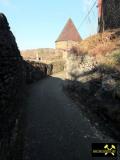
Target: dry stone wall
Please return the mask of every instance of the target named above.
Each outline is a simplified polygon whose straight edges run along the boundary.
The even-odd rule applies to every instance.
[[[118,85],[120,81],[119,74],[120,74],[119,70],[116,70],[116,69],[101,63],[100,62],[98,58],[97,60],[95,56],[93,56],[85,54],[77,55],[77,56],[73,53],[68,52],[66,58],[66,65],[65,69],[66,73],[66,79],[71,80],[69,81],[79,82],[85,84],[86,84],[86,88],[89,90],[91,83],[91,81],[98,80],[100,84],[99,89],[100,89],[106,92],[111,92],[115,97],[115,93],[117,97],[120,98],[120,95],[117,88],[119,88]],[[93,82],[93,89],[94,87],[95,86]]]
[[[17,120],[19,112],[19,109],[17,104],[18,98],[19,100],[20,90],[21,86],[24,84],[23,65],[23,61],[19,51],[16,43],[15,38],[10,30],[10,28],[6,18],[3,14],[0,14],[0,159],[4,160],[8,159],[11,149],[13,146],[15,142],[15,134],[13,133],[15,129],[17,124]]]
[[[66,74],[66,78],[70,80],[71,80],[75,81],[73,80],[79,81],[84,78],[81,78],[83,77],[85,78],[86,77],[81,75],[88,73],[95,68],[97,63],[94,57],[87,55],[83,55],[77,56],[73,54],[72,55],[69,51],[68,54],[66,51],[66,66],[65,64],[66,68],[65,66]]]
[[[92,115],[98,116],[107,120],[107,124],[108,122],[109,121],[113,128],[119,130],[120,126],[120,114],[119,110],[120,100],[120,73],[117,69],[105,64],[100,63],[99,59],[96,58],[92,56],[86,54],[76,55],[73,53],[68,52],[67,56],[66,57],[66,79],[64,87],[69,91],[70,95],[79,101],[81,107],[84,111],[84,113],[89,113],[89,115]],[[81,105],[81,104],[83,104],[83,109]],[[91,116],[91,118],[94,122],[94,120]]]
[[[23,93],[24,88],[25,84],[39,80],[47,75],[50,75],[52,71],[52,66],[35,62],[24,61],[21,56],[18,48],[16,42],[15,38],[11,31],[7,20],[4,14],[0,13],[0,160],[8,160],[12,159],[13,160],[14,154],[13,152],[16,144],[17,132],[19,124],[19,119],[21,112],[22,108],[23,107],[18,104],[21,100],[21,96]]]
[[[27,84],[32,83],[41,79],[52,74],[53,66],[52,64],[46,64],[38,62],[32,61],[26,60],[28,61],[24,61],[24,69],[25,81]]]

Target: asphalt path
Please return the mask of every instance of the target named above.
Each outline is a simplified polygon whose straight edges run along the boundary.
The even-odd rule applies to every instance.
[[[28,86],[28,95],[26,99],[26,118],[25,137],[24,156],[24,160],[92,160],[91,151],[92,150],[91,145],[92,143],[105,142],[100,132],[96,130],[96,128],[92,126],[89,120],[85,117],[83,115],[79,107],[75,105],[71,99],[64,93],[62,87],[64,80],[60,75],[54,75],[56,76],[46,78],[40,81],[35,83]]]

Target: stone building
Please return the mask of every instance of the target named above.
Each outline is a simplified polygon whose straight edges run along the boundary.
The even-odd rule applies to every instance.
[[[79,33],[76,28],[74,24],[71,19],[69,19],[61,33],[55,42],[56,44],[56,49],[64,49],[64,50],[72,48],[74,45],[75,47],[79,45],[80,41],[82,40],[79,34]]]
[[[120,0],[98,0],[98,32],[103,32],[105,30],[109,29],[113,29],[120,28]]]

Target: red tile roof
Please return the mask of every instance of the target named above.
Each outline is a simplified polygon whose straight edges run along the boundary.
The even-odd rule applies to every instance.
[[[66,41],[70,40],[75,41],[81,41],[81,38],[78,31],[77,30],[74,24],[71,19],[69,19],[65,26],[63,30],[56,41],[57,42],[62,41]]]

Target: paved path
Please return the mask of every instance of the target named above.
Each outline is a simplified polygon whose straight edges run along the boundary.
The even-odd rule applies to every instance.
[[[66,96],[62,90],[62,86],[63,80],[54,76],[47,78],[29,86],[29,93],[27,99],[27,113],[26,117],[27,121],[25,137],[24,160],[92,160],[91,153],[91,142],[102,142],[101,136],[96,130],[95,128],[91,126],[89,121],[84,117],[77,106]]]

